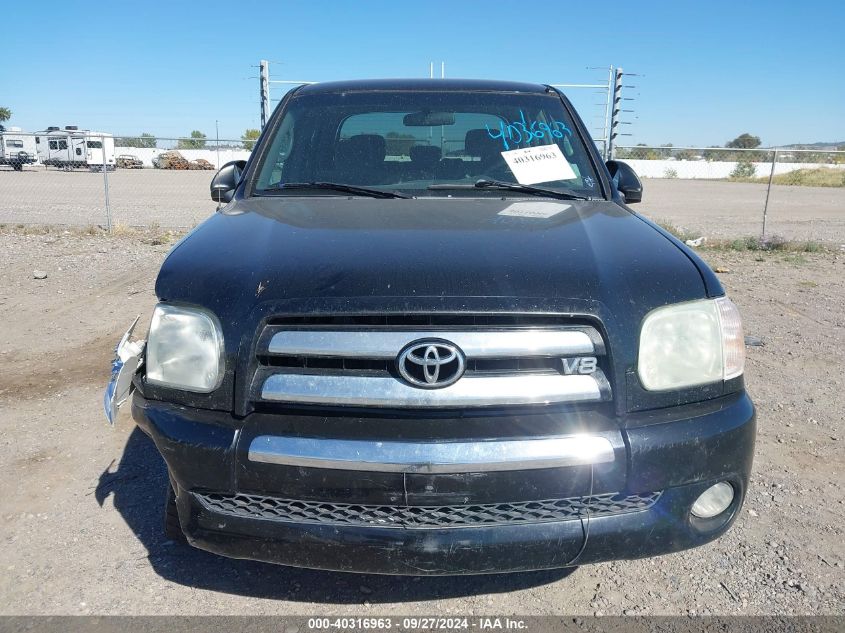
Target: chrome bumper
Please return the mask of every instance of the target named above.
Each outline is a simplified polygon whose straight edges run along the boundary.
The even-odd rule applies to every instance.
[[[577,436],[524,440],[496,440],[472,442],[412,442],[347,440],[289,437],[262,435],[253,439],[249,446],[248,459],[253,462],[314,468],[385,472],[459,473],[522,470],[576,466],[614,462],[614,447],[607,438],[599,436]]]
[[[133,389],[132,381],[135,373],[143,366],[145,346],[145,341],[131,341],[131,336],[141,316],[138,316],[116,346],[114,359],[112,363],[111,376],[104,393],[103,400],[104,410],[108,423],[113,426],[120,406],[127,400]]]

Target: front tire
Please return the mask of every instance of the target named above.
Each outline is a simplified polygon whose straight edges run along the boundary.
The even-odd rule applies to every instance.
[[[176,496],[172,484],[168,481],[166,489],[164,520],[164,533],[168,539],[182,544],[186,544],[187,540],[181,527],[178,514],[176,502]]]

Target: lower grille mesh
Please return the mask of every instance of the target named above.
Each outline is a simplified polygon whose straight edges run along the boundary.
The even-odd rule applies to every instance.
[[[204,493],[195,495],[207,509],[237,517],[267,519],[285,522],[336,525],[421,528],[465,527],[491,525],[554,522],[590,516],[617,514],[647,510],[661,497],[661,491],[631,495],[615,493],[573,498],[494,504],[431,506],[402,506],[346,504],[294,500],[245,494]]]

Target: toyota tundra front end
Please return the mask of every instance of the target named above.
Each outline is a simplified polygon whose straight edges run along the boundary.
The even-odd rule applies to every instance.
[[[628,165],[603,161],[567,99],[550,86],[503,82],[386,80],[309,85],[290,92],[271,118],[248,163],[229,163],[214,178],[211,197],[225,205],[170,251],[156,282],[157,303],[145,342],[123,337],[105,399],[109,420],[132,390],[132,416],[160,450],[169,470],[165,527],[170,536],[222,555],[313,568],[388,574],[471,574],[552,568],[670,553],[708,543],[729,529],[745,498],[754,449],[755,412],[743,384],[744,342],[739,314],[710,269],[686,246],[627,207],[642,196],[642,185]]]

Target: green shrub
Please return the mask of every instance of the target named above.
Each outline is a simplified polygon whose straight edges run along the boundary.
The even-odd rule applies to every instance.
[[[764,250],[788,250],[792,244],[784,237],[780,235],[770,235],[762,241]]]
[[[812,168],[798,169],[782,174],[775,175],[772,180],[774,184],[782,185],[801,186],[840,187],[845,186],[845,170],[833,168],[819,167],[821,168]],[[761,182],[768,182],[768,177],[758,179]]]
[[[763,250],[763,245],[760,239],[752,236],[747,236],[749,237],[744,238],[745,249],[755,251],[759,250]]]
[[[740,160],[734,169],[730,174],[729,178],[736,180],[753,179],[756,175],[756,166],[748,160]]]
[[[668,221],[658,221],[657,224],[678,239],[683,242],[687,240],[693,240],[702,237],[700,233],[688,230],[682,227],[679,227]]]

